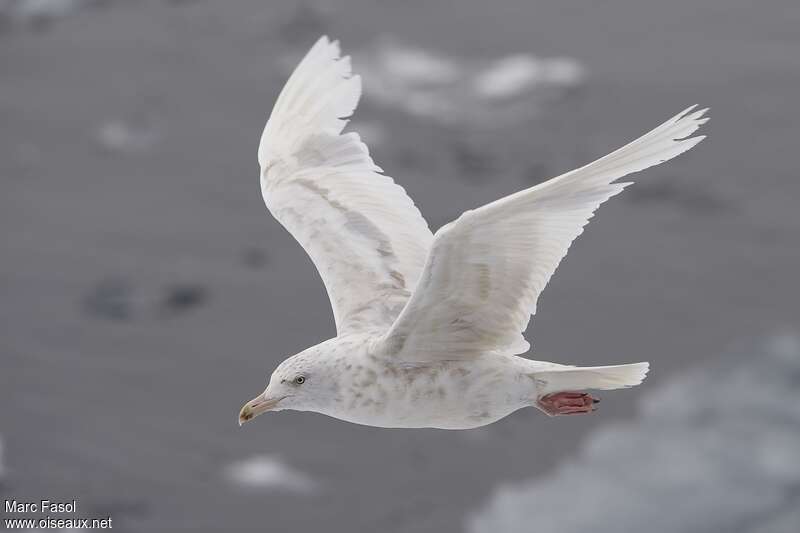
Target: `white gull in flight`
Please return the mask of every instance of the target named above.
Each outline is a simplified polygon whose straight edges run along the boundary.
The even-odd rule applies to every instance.
[[[360,77],[352,75],[349,57],[341,57],[338,43],[322,36],[302,60],[283,88],[262,134],[258,154],[262,192],[268,209],[310,255],[325,284],[332,306],[338,336],[285,359],[272,374],[264,392],[244,405],[239,414],[240,424],[268,411],[292,410],[317,412],[350,422],[381,427],[464,429],[488,425],[523,407],[534,406],[551,415],[590,413],[596,400],[586,390],[611,390],[639,385],[649,369],[646,362],[609,366],[579,367],[532,360],[517,356],[530,348],[522,334],[536,310],[537,299],[571,245],[599,205],[631,184],[614,180],[671,159],[698,144],[704,136],[688,137],[708,120],[692,107],[618,150],[583,167],[465,213],[433,234],[408,194],[375,164],[356,132],[342,133],[362,94]]]

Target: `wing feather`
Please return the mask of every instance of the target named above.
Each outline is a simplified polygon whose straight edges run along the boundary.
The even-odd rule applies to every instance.
[[[310,50],[292,74],[280,94],[262,134],[258,154],[264,200],[271,213],[296,239],[311,257],[325,284],[332,306],[338,334],[360,331],[386,331],[399,314],[415,287],[433,236],[419,211],[404,191],[374,163],[366,146],[355,132],[341,133],[356,107],[361,93],[360,77],[352,75],[349,57],[341,57],[338,43],[322,36]]]
[[[456,220],[437,231],[418,287],[393,326],[383,338],[383,349],[403,360],[412,362],[469,358],[490,351],[521,353],[529,348],[522,335],[536,309],[538,297],[575,239],[579,236],[599,205],[620,192],[631,183],[612,183],[617,179],[668,160],[694,147],[704,136],[688,137],[708,120],[702,117],[706,110],[693,111],[693,106],[620,149],[585,166],[463,214]]]

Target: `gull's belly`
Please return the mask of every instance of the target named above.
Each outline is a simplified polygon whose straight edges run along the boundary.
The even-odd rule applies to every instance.
[[[534,380],[527,374],[522,358],[493,355],[461,363],[452,361],[418,366],[370,365],[353,373],[352,378],[344,382],[341,401],[327,414],[346,421],[379,427],[412,428],[428,427],[446,429],[468,429],[492,423],[523,407],[531,405],[536,395]]]

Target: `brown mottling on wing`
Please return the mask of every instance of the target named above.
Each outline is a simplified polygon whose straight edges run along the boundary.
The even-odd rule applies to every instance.
[[[389,274],[393,279],[397,281],[398,285],[397,289],[398,288],[405,288],[406,284],[406,281],[404,276],[399,272],[395,270],[390,270]]]

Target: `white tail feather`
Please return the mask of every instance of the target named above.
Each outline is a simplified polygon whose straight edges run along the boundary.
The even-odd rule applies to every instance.
[[[545,372],[537,372],[534,376],[539,386],[539,394],[543,395],[565,391],[578,391],[590,389],[603,390],[611,390],[632,387],[638,385],[644,380],[649,368],[649,363],[645,362],[608,366],[586,367],[566,367],[562,369],[549,370]]]

